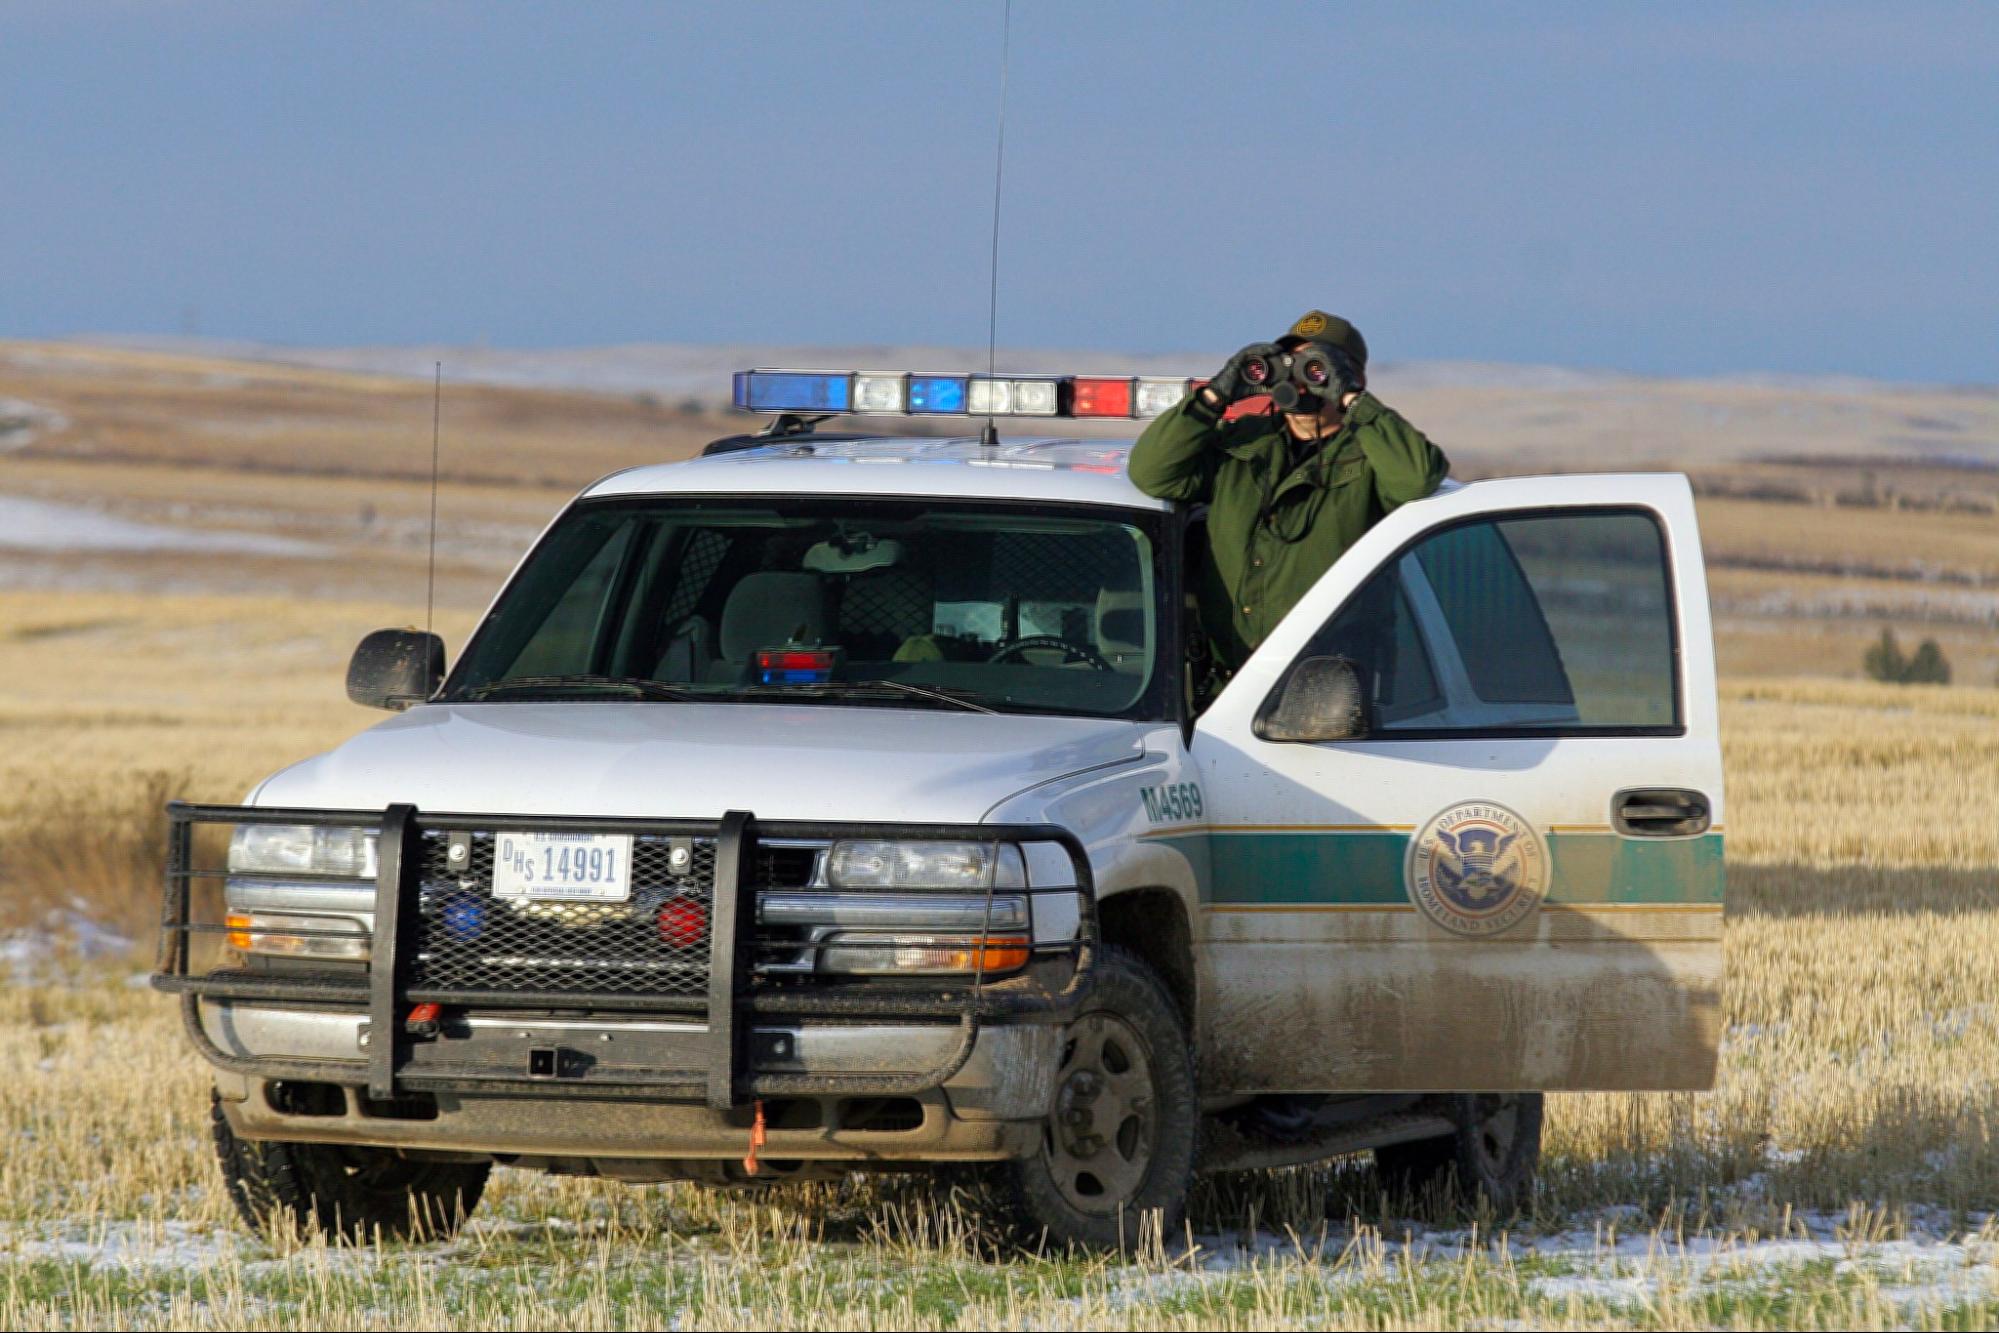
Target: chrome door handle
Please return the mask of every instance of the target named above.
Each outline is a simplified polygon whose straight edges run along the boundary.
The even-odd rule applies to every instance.
[[[1711,826],[1711,808],[1708,799],[1698,791],[1664,788],[1639,788],[1620,791],[1612,799],[1612,823],[1618,832],[1627,836],[1662,837],[1681,837],[1704,833]]]

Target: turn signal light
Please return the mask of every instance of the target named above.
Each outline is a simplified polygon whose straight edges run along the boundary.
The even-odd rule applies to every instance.
[[[1029,941],[1023,937],[985,937],[971,942],[965,947],[951,951],[951,971],[995,973],[1016,970],[1026,966],[1030,957]]]
[[[990,977],[1019,970],[1031,961],[1031,942],[1026,936],[958,936],[866,934],[857,932],[840,935],[822,949],[819,961],[820,972],[859,975],[969,975],[978,972]]]
[[[370,957],[370,938],[354,923],[345,919],[311,915],[258,912],[254,913],[228,913],[225,917],[225,938],[229,946],[247,953],[295,957],[365,961]]]

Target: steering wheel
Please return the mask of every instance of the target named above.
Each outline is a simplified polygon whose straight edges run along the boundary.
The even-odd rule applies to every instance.
[[[1094,649],[1068,640],[1058,635],[1033,635],[1015,639],[1001,646],[985,660],[990,664],[998,663],[1025,650],[1036,649],[1060,649],[1065,653],[1064,664],[1076,661],[1084,662],[1101,671],[1110,672],[1117,668]]]

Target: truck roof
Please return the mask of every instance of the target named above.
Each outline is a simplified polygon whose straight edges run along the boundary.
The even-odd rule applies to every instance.
[[[1154,510],[1166,509],[1169,503],[1144,494],[1130,482],[1126,466],[1132,441],[1047,437],[1005,438],[996,446],[984,446],[977,437],[919,437],[817,438],[807,435],[773,439],[769,444],[672,463],[644,465],[610,475],[585,490],[584,498],[646,495],[775,493],[1033,500],[1111,505]]]

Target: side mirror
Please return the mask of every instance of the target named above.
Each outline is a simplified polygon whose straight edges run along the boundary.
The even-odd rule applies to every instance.
[[[1261,740],[1283,742],[1320,742],[1359,739],[1373,732],[1373,718],[1356,664],[1343,657],[1310,657],[1297,663],[1257,716],[1252,731]]]
[[[385,629],[368,634],[355,649],[348,669],[346,687],[348,699],[363,706],[399,711],[429,699],[445,676],[445,653],[442,639],[435,634],[408,629]]]

